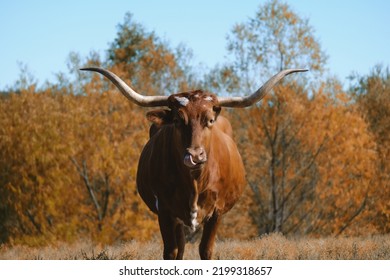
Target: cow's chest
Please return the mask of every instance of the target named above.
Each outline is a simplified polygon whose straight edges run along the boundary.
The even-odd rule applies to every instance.
[[[215,202],[218,194],[209,190],[198,193],[196,184],[193,184],[185,189],[181,186],[177,185],[172,185],[165,190],[167,191],[155,196],[156,209],[161,209],[161,207],[169,210],[170,214],[173,218],[177,219],[193,230],[206,219],[209,219],[212,215],[215,209]]]

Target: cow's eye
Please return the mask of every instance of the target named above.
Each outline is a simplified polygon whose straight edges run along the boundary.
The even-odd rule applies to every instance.
[[[209,119],[208,124],[210,126],[212,126],[214,124],[215,120],[216,119],[213,118]]]

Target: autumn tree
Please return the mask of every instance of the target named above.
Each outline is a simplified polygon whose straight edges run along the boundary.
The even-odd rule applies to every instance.
[[[261,106],[238,112],[239,118],[234,120],[240,137],[239,142],[247,172],[248,183],[253,193],[254,205],[251,212],[259,234],[274,232],[281,232],[285,234],[307,234],[318,235],[341,234],[347,230],[351,235],[361,233],[359,219],[365,219],[368,202],[372,194],[372,181],[375,176],[373,169],[376,160],[375,145],[364,121],[354,107],[349,105],[348,100],[339,87],[337,98],[333,99],[330,94],[322,89],[312,99],[302,92],[301,86],[285,85],[277,88],[274,95],[266,97]],[[364,230],[374,232],[367,219]]]
[[[390,216],[390,208],[389,204],[390,196],[390,164],[389,160],[390,156],[390,74],[389,68],[378,65],[372,70],[370,74],[363,76],[356,74],[351,77],[353,84],[350,90],[351,94],[356,101],[362,113],[367,120],[370,128],[375,137],[377,145],[376,147],[379,157],[377,164],[377,176],[375,181],[379,186],[376,193],[376,201],[375,206],[377,210],[375,224],[381,232],[390,232],[389,222]]]
[[[66,240],[70,241],[83,237],[108,243],[118,240],[127,240],[137,237],[142,239],[150,237],[156,230],[156,224],[137,194],[135,184],[135,178],[138,156],[147,137],[147,124],[142,111],[128,102],[124,102],[123,97],[113,92],[89,93],[93,89],[87,86],[85,95],[57,94],[50,89],[37,93],[32,89],[5,98],[1,104],[0,154],[0,193],[3,200],[0,209],[1,241],[17,243],[23,242],[32,245],[58,240]]]
[[[104,91],[100,94],[90,93],[88,85],[85,89],[87,95],[78,100],[78,106],[83,107],[83,111],[75,112],[75,120],[80,120],[73,124],[73,132],[76,136],[72,151],[69,155],[69,161],[72,165],[74,173],[77,177],[77,186],[83,194],[83,202],[79,208],[80,212],[84,217],[86,230],[96,239],[107,242],[111,242],[115,240],[127,240],[137,236],[141,239],[146,239],[155,229],[155,225],[152,223],[153,219],[137,194],[135,183],[135,177],[139,155],[147,137],[147,124],[142,111],[132,104],[123,99],[122,95],[109,91]]]
[[[21,90],[20,94],[11,94],[2,100],[0,107],[0,154],[0,191],[2,199],[1,208],[1,242],[17,242],[23,239],[26,243],[35,244],[43,241],[34,238],[42,235],[46,242],[57,238],[61,239],[74,230],[74,224],[67,223],[69,217],[74,217],[77,204],[68,191],[73,176],[64,176],[70,171],[67,157],[69,150],[64,133],[66,128],[64,109],[50,94],[36,94],[34,86],[26,90]]]

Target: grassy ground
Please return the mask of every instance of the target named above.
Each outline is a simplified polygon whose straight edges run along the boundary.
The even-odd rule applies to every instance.
[[[336,259],[349,260],[361,259],[368,260],[379,260],[383,259],[390,260],[390,235],[367,237],[321,238],[317,239],[309,238],[287,238],[278,234],[274,234],[248,241],[239,241],[233,240],[217,241],[214,253],[214,259],[264,259],[287,260],[297,260],[301,259],[310,260],[332,260]],[[70,260],[101,259],[119,260],[136,259],[161,259],[162,255],[162,243],[158,240],[151,242],[143,243],[134,241],[113,246],[107,246],[95,245],[89,242],[80,242],[73,244],[58,244],[40,248],[32,248],[25,246],[16,246],[10,247],[4,245],[0,247],[0,259],[47,259],[56,260],[60,259]],[[188,243],[186,247],[185,255],[185,259],[199,259],[197,244]]]

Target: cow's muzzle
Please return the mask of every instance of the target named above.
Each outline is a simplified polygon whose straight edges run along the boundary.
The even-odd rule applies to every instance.
[[[202,148],[191,148],[187,149],[187,152],[184,157],[184,163],[187,167],[191,168],[195,168],[199,167],[204,163],[207,161],[207,155],[204,149]]]

